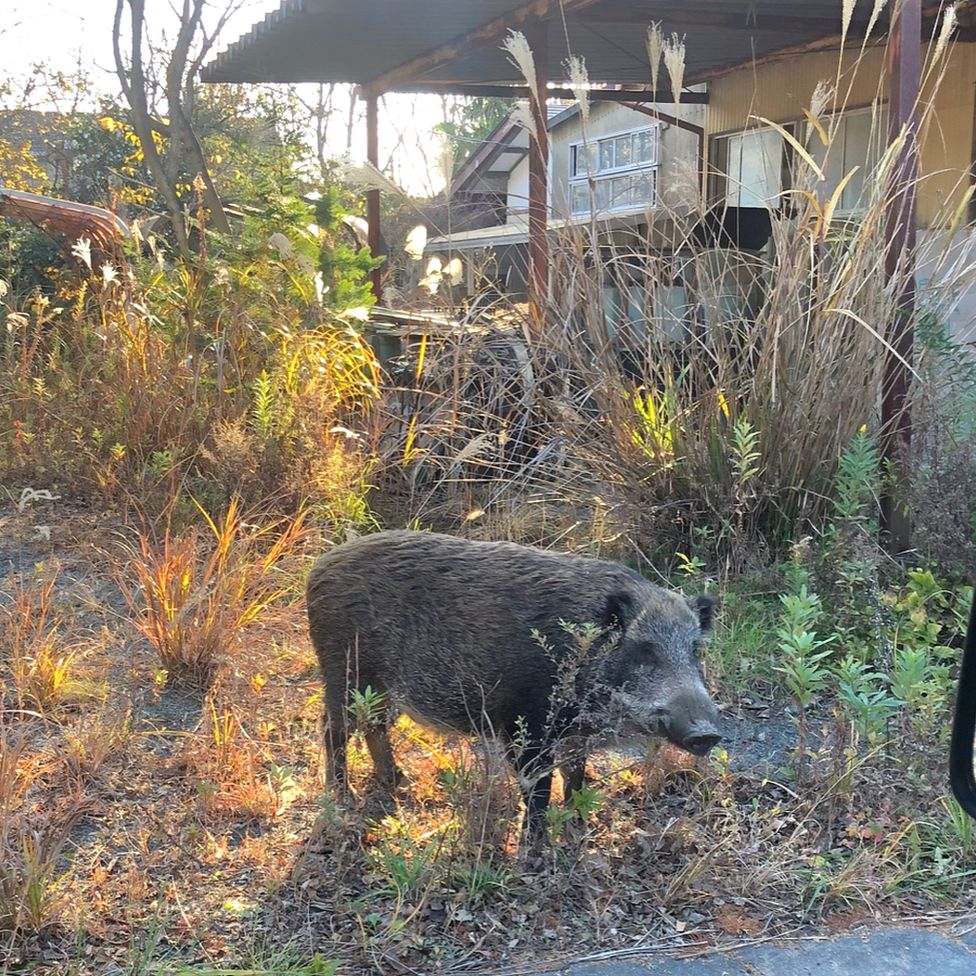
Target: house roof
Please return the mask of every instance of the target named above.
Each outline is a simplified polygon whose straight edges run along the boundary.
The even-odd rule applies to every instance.
[[[530,28],[540,20],[552,22],[548,34],[548,77],[564,77],[563,61],[571,54],[583,56],[591,83],[647,86],[651,83],[644,29],[652,21],[660,22],[664,32],[686,35],[686,83],[695,83],[728,68],[801,45],[833,38],[840,34],[843,0],[709,0],[679,3],[670,0],[527,0],[372,0],[284,0],[279,7],[205,67],[203,78],[209,82],[347,82],[359,84],[373,92],[418,90],[462,91],[469,85],[524,85],[524,80],[499,46],[508,28]],[[849,35],[863,33],[872,16],[875,0],[855,0]],[[886,29],[888,3],[880,15],[878,31]],[[934,1],[927,9],[930,15],[943,5]]]
[[[484,139],[478,149],[471,153],[452,178],[452,192],[459,192],[468,188],[472,181],[480,176],[506,176],[529,152],[529,133],[521,124],[507,117],[500,121]],[[564,104],[548,103],[547,108],[547,127],[550,131],[567,119],[579,109],[575,103],[568,108]]]
[[[100,247],[110,249],[130,233],[128,226],[112,212],[103,208],[7,188],[0,184],[0,217],[4,217],[49,225],[73,238],[88,235]]]

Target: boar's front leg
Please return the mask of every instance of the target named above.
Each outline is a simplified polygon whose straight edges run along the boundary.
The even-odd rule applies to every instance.
[[[546,811],[550,801],[554,764],[553,748],[546,744],[541,733],[526,735],[523,728],[514,743],[510,742],[509,752],[512,763],[518,775],[520,788],[526,808],[525,827],[531,837],[538,838],[544,835],[546,826]]]
[[[582,790],[585,782],[585,771],[587,759],[587,743],[584,737],[571,737],[564,741],[561,751],[559,766],[563,781],[563,799],[565,804],[569,805],[574,794]]]

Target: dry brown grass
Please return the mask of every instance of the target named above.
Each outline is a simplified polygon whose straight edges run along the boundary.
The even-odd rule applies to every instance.
[[[158,662],[152,648],[126,640],[128,620],[116,619],[112,639],[89,646],[85,666],[107,686],[107,700],[98,710],[59,710],[57,722],[12,715],[5,732],[3,843],[13,852],[21,917],[11,959],[44,950],[56,966],[70,965],[83,945],[81,971],[94,973],[138,959],[205,960],[214,968],[285,949],[306,960],[316,950],[358,972],[393,963],[411,968],[504,965],[532,957],[647,944],[690,947],[820,925],[853,907],[885,918],[962,910],[959,896],[976,865],[926,773],[944,746],[913,731],[911,750],[894,746],[888,754],[911,756],[911,769],[876,755],[850,768],[827,747],[808,768],[802,792],[789,777],[790,759],[781,753],[782,772],[732,765],[722,754],[704,765],[666,746],[649,754],[597,753],[589,765],[591,795],[584,815],[558,824],[559,840],[539,851],[519,845],[517,786],[496,750],[446,741],[404,721],[395,730],[396,757],[410,779],[393,808],[382,805],[370,787],[370,764],[361,744],[351,751],[355,799],[343,805],[321,791],[318,728],[321,699],[299,605],[250,626],[247,652],[236,651],[203,702],[175,686],[153,684]],[[54,586],[48,620],[62,613],[71,590]],[[37,855],[23,845],[24,830],[44,830]],[[815,719],[829,727],[833,719],[824,711]]]
[[[295,588],[295,578],[282,571],[283,564],[306,536],[306,511],[284,522],[272,522],[258,526],[245,521],[233,499],[219,523],[199,508],[209,532],[192,527],[177,535],[167,526],[158,538],[147,532],[139,532],[137,549],[128,551],[127,573],[131,573],[140,588],[134,595],[120,576],[120,583],[136,615],[136,627],[158,653],[161,667],[178,681],[206,687],[213,681],[222,662],[228,658],[244,629]]]

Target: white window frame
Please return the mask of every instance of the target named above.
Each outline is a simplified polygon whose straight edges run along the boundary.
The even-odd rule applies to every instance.
[[[603,134],[593,139],[573,141],[569,144],[568,163],[568,198],[569,212],[572,217],[586,216],[592,213],[595,200],[595,187],[601,183],[611,183],[615,179],[629,175],[650,177],[653,185],[650,198],[638,204],[628,202],[599,209],[598,213],[612,214],[642,211],[657,206],[659,188],[658,181],[660,156],[661,124],[657,122],[651,124],[634,127]],[[611,142],[623,136],[634,136],[646,132],[651,133],[651,160],[598,169],[596,173],[573,172],[581,150],[587,151],[588,147],[594,147],[599,160],[600,142]],[[586,189],[586,206],[582,209],[574,209],[574,190],[578,186]],[[590,192],[591,180],[594,188],[594,193]]]

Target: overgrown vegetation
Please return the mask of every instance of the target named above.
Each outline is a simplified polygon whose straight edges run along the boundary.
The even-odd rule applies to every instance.
[[[594,947],[696,947],[805,926],[843,927],[871,917],[955,917],[976,873],[975,833],[942,781],[955,662],[971,593],[963,578],[975,550],[976,368],[945,330],[943,296],[932,291],[920,317],[913,484],[917,551],[902,565],[878,547],[879,494],[890,486],[876,410],[884,343],[870,324],[889,320],[894,300],[881,275],[894,152],[885,153],[854,221],[816,195],[816,161],[796,152],[792,203],[772,212],[773,246],[751,258],[693,240],[701,210],[669,214],[699,309],[678,327],[658,294],[671,270],[632,280],[623,251],[593,245],[592,227],[568,229],[553,250],[553,293],[543,332],[532,335],[515,306],[487,318],[457,307],[460,328],[414,345],[395,369],[382,370],[364,333],[373,260],[344,235],[352,198],[343,187],[308,181],[288,137],[250,168],[233,166],[249,144],[237,129],[218,144],[240,209],[231,234],[213,233],[201,191],[183,185],[187,255],[149,231],[115,264],[80,240],[39,280],[30,251],[8,248],[0,298],[0,470],[9,501],[0,511],[0,942],[5,966],[41,960],[58,972],[226,971],[332,973],[337,959],[353,969],[498,966],[520,956]],[[317,723],[322,707],[299,596],[308,559],[325,546],[380,526],[428,528],[548,545],[622,559],[663,583],[721,592],[723,611],[704,663],[730,736],[711,762],[645,744],[596,755],[585,788],[548,813],[548,847],[518,850],[518,793],[501,758],[482,744],[446,742],[403,719],[394,731],[399,762],[411,779],[392,810],[370,795],[361,741],[350,762],[356,800],[343,806],[321,790]],[[643,328],[608,312],[603,285],[625,284],[648,314]],[[809,109],[812,135],[829,145],[837,136],[832,92]],[[363,727],[387,704],[369,691],[352,703]],[[971,268],[959,261],[940,287],[946,295],[971,285]]]

